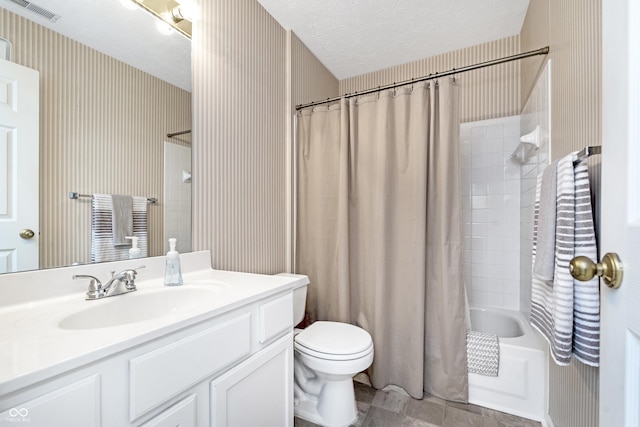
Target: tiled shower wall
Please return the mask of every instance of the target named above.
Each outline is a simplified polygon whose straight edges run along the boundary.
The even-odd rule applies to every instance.
[[[171,142],[165,141],[164,146],[164,233],[163,248],[168,250],[167,238],[177,238],[176,248],[179,253],[192,252],[191,194],[191,181],[190,176],[192,167],[191,147],[178,145]]]
[[[461,124],[461,169],[465,259],[465,280],[470,304],[476,306],[487,306],[519,310],[520,302],[520,164],[509,157],[519,143],[520,129],[520,120],[518,116],[465,123]]]
[[[524,160],[521,170],[521,201],[520,210],[521,226],[520,233],[521,237],[520,244],[520,307],[523,312],[530,313],[531,294],[532,262],[533,212],[537,176],[549,163],[549,156],[550,148],[549,137],[542,138],[539,148]],[[551,64],[547,62],[534,87],[523,109],[520,119],[520,124],[523,135],[532,132],[539,124],[543,136],[550,135],[550,70]]]

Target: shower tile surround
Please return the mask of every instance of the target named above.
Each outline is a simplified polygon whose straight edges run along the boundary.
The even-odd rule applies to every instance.
[[[537,177],[549,163],[550,157],[550,145],[549,138],[544,138],[539,148],[526,160],[521,169],[521,192],[520,215],[521,219],[520,260],[520,304],[521,310],[529,315],[531,299],[532,257],[533,218],[533,212]],[[531,132],[539,125],[544,134],[550,135],[550,77],[551,63],[547,62],[536,83],[523,109],[520,119],[520,124],[523,134]]]
[[[177,238],[176,250],[180,253],[191,252],[192,248],[191,198],[191,181],[184,182],[184,172],[191,173],[191,147],[179,145],[165,140],[164,147],[164,242],[163,247],[168,251],[167,238]]]
[[[476,306],[488,306],[514,310],[520,310],[520,163],[509,157],[519,143],[520,131],[520,116],[461,123],[460,152],[463,230],[465,254],[464,265],[464,277],[470,304]]]

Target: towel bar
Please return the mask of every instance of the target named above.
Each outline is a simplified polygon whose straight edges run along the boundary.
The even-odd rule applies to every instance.
[[[89,194],[83,194],[76,192],[70,192],[68,193],[69,199],[77,199],[81,197],[84,198],[92,198],[93,196]],[[157,198],[151,197],[147,197],[147,202],[151,204],[156,204],[157,202]]]

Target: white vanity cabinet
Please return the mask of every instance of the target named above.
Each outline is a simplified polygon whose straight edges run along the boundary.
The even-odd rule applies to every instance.
[[[0,423],[26,421],[30,427],[71,426],[131,427],[250,426],[293,426],[293,306],[292,291],[288,289],[238,306],[224,313],[131,347],[68,370],[47,380],[0,396]]]
[[[8,406],[3,404],[0,414],[0,426],[4,423],[8,424],[49,427],[55,425],[64,425],[68,427],[101,427],[100,414],[100,375],[91,375],[87,377],[61,386],[66,381],[54,381],[48,386],[38,388],[25,395],[26,399],[16,401]]]

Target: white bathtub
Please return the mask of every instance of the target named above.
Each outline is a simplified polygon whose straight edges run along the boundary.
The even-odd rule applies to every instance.
[[[522,313],[503,309],[471,307],[471,329],[478,331],[499,335],[500,352],[499,373],[498,378],[469,373],[469,402],[478,405],[519,416],[544,422],[545,416],[547,365],[544,342],[531,327]]]

